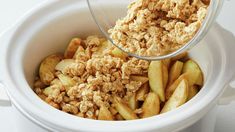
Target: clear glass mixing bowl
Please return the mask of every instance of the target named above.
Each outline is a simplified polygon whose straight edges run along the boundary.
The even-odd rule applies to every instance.
[[[223,4],[223,0],[210,0],[210,4],[208,8],[208,12],[206,17],[201,27],[191,40],[183,46],[177,50],[168,54],[160,56],[140,56],[136,54],[130,53],[124,50],[113,42],[109,35],[108,30],[114,26],[117,20],[126,16],[127,10],[127,6],[132,2],[136,0],[86,0],[90,11],[96,23],[106,38],[108,38],[112,43],[114,45],[131,56],[136,57],[140,59],[151,60],[159,60],[168,58],[173,57],[186,51],[195,46],[206,34],[212,25],[215,20],[220,9]]]

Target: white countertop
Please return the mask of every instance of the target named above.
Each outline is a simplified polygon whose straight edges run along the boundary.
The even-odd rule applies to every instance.
[[[10,26],[16,22],[16,20],[20,18],[23,14],[36,5],[42,2],[44,0],[0,0],[0,34]],[[0,131],[3,132],[22,132],[21,129],[17,129],[26,125],[28,129],[26,132],[36,131],[31,123],[27,123],[25,124],[21,122],[18,122],[18,115],[15,109],[11,107],[7,108],[0,107]],[[235,130],[235,102],[231,104],[226,106],[219,106],[217,115],[217,119],[215,128],[215,132],[234,132]],[[228,1],[226,0],[221,12],[217,20],[217,22],[223,26],[225,28],[230,31],[235,35],[235,19],[234,15],[235,11],[235,1],[233,0]]]

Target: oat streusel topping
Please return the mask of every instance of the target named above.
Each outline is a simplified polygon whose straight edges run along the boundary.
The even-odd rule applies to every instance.
[[[45,101],[54,107],[63,111],[82,117],[96,119],[98,118],[99,109],[101,106],[105,106],[109,109],[112,109],[112,96],[117,96],[128,100],[131,95],[131,93],[135,92],[142,86],[142,82],[129,79],[131,75],[136,75],[145,76],[150,62],[144,60],[140,60],[127,56],[125,60],[114,56],[111,53],[112,49],[114,49],[109,42],[104,42],[103,38],[99,38],[96,36],[89,36],[87,39],[83,40],[81,46],[78,48],[76,53],[72,59],[73,61],[64,67],[61,71],[57,70],[55,74],[56,78],[50,82],[50,85],[45,85],[41,82],[39,78],[36,79],[34,87],[35,92]],[[74,81],[73,85],[67,84],[65,85],[61,76],[62,75],[70,79],[70,83]],[[106,49],[106,53],[104,52],[99,53],[99,49],[104,45],[111,48]],[[48,88],[51,92],[46,92]],[[61,62],[66,60],[64,58]]]
[[[124,48],[128,52],[143,56],[158,56],[172,52],[178,49],[192,39],[197,32],[201,26],[204,19],[206,15],[209,2],[205,2],[202,0],[137,0],[129,5],[127,15],[123,18],[118,20],[113,28],[109,30],[110,36],[113,40],[113,42],[119,46]]]

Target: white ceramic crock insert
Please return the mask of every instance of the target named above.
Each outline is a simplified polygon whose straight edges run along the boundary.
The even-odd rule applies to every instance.
[[[42,101],[31,89],[36,71],[35,71],[43,58],[55,52],[62,52],[71,38],[75,36],[80,36],[84,37],[88,35],[100,33],[92,19],[84,1],[80,0],[69,0],[65,1],[57,0],[53,0],[44,3],[32,11],[27,15],[8,33],[10,37],[3,44],[1,49],[2,51],[1,62],[3,66],[2,75],[0,79],[2,83],[7,91],[12,103],[16,106],[18,110],[31,120],[49,130],[54,131],[67,131],[65,132],[85,131],[89,132],[94,131],[100,131],[105,132],[116,131],[118,132],[123,131],[127,132],[134,131],[136,132],[141,131],[154,131],[163,132],[180,130],[194,123],[206,114],[217,102],[220,96],[233,77],[235,72],[233,69],[235,66],[234,54],[235,44],[225,42],[221,37],[225,34],[231,35],[232,34],[221,32],[219,25],[215,25],[205,39],[196,47],[190,51],[190,56],[198,62],[204,73],[205,77],[205,84],[201,91],[191,100],[182,106],[170,112],[149,118],[130,121],[101,121],[79,118],[60,111],[53,108]],[[226,95],[227,99],[224,103],[230,101],[235,93],[231,89],[230,95]]]

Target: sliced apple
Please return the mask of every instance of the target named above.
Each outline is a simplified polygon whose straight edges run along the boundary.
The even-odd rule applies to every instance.
[[[92,54],[95,55],[104,55],[105,51],[109,50],[112,46],[111,42],[106,40],[107,41],[103,41],[99,40],[101,41],[101,45],[99,46],[97,51]]]
[[[113,117],[111,113],[108,109],[108,108],[103,105],[102,105],[99,110],[98,119],[99,120],[113,120]]]
[[[149,85],[150,84],[146,83],[144,84],[143,84],[137,92],[136,96],[136,100],[139,101],[144,101],[146,96],[149,91]]]
[[[183,62],[179,61],[176,61],[172,66],[169,73],[169,80],[168,85],[171,85],[180,75],[182,71],[183,66]]]
[[[115,115],[115,119],[118,120],[125,120],[119,113]]]
[[[70,41],[69,45],[68,45],[66,50],[65,51],[64,56],[66,59],[70,59],[73,58],[73,57],[77,50],[80,45],[81,45],[82,41],[80,38],[74,38]]]
[[[63,56],[59,54],[54,54],[52,55],[51,55],[45,58],[40,65],[39,71],[39,75],[42,82],[46,85],[50,85],[50,83],[53,79],[54,81],[55,75],[55,66],[62,60]]]
[[[81,57],[87,54],[86,53],[86,52],[84,48],[82,47],[84,46],[79,45],[73,57],[73,59],[78,59],[76,60],[83,59]]]
[[[129,102],[129,107],[133,110],[135,110],[137,107],[138,101],[137,103],[136,97],[136,93],[132,93],[134,94],[129,98],[128,104]]]
[[[199,91],[199,90],[198,86],[194,85],[190,87],[189,88],[188,99],[186,100],[189,100],[193,98]]]
[[[140,76],[132,75],[130,76],[130,80],[135,81],[141,82],[143,84],[149,81],[149,78],[144,76]]]
[[[167,66],[163,65],[162,64],[162,68],[163,72],[162,70],[163,80],[163,86],[165,90],[168,82],[168,70]]]
[[[171,59],[165,59],[163,60],[162,60],[164,65],[168,68],[167,69],[170,67]]]
[[[52,87],[48,87],[44,89],[43,92],[46,96],[48,96],[52,94],[54,90],[54,88]]]
[[[57,85],[52,85],[48,87],[47,86],[44,90],[43,88],[43,94],[47,96],[54,94],[53,93],[56,89],[60,89],[61,88]]]
[[[193,74],[196,72],[199,72],[199,74],[195,82],[193,83],[198,85],[201,86],[203,85],[203,76],[202,72],[200,68],[196,62],[192,60],[188,60],[188,61],[184,63],[183,69],[182,73],[183,71],[183,73],[190,72]]]
[[[187,72],[183,74],[168,87],[167,87],[166,91],[165,95],[166,93],[166,99],[168,100],[171,96],[177,87],[180,82],[184,79],[186,79],[188,81],[188,85],[191,86],[193,86],[195,83],[199,75],[199,72],[197,71],[193,72],[194,73],[190,72]]]
[[[109,111],[110,111],[112,115],[116,115],[118,112],[115,108],[111,107],[110,106]]]
[[[201,86],[203,85],[203,74],[200,74],[196,82],[195,83],[196,85]]]
[[[119,97],[114,97],[114,104],[116,109],[119,113],[124,119],[129,120],[138,119],[137,115],[136,115],[130,107],[128,107],[128,105],[123,102]]]
[[[65,69],[69,66],[74,64],[75,62],[75,60],[71,59],[65,59],[61,61],[56,65],[55,69],[62,72],[64,75],[65,73],[64,72],[65,70],[63,69]]]
[[[76,83],[76,81],[72,79],[72,78],[68,76],[63,74],[59,74],[58,77],[62,84],[66,87],[71,87],[75,85]]]
[[[127,56],[128,58],[128,54],[127,54],[119,49],[115,47],[111,52],[111,54],[112,56],[120,58],[124,60],[126,59]]]
[[[152,61],[149,66],[148,71],[149,83],[150,87],[153,92],[157,93],[161,101],[164,102],[165,100],[165,91],[164,87],[163,74],[163,65],[162,61]]]
[[[159,114],[160,110],[160,102],[159,98],[157,94],[153,92],[150,92],[147,96],[143,104],[142,109],[143,111],[142,118],[150,117],[155,115]]]
[[[188,95],[188,83],[186,79],[183,79],[179,84],[173,94],[167,102],[166,102],[161,111],[161,113],[164,113],[172,110],[182,105],[187,101]]]

